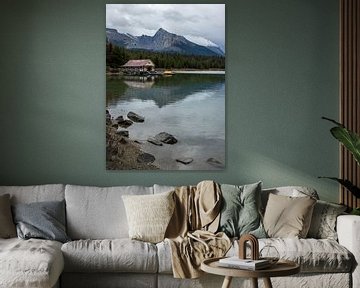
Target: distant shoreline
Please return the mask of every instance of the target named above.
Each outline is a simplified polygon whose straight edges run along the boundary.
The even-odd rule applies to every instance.
[[[226,75],[225,70],[221,70],[217,69],[212,70],[192,69],[169,69],[159,68],[155,70],[161,72],[167,71],[171,71],[175,74],[202,74],[221,75]],[[108,76],[115,75],[126,75],[121,71],[116,71],[112,70],[114,71],[106,71],[106,75],[110,75]]]
[[[179,70],[173,69],[175,70],[171,70],[176,74],[214,74],[225,75],[225,70],[197,70],[195,69],[191,70],[185,69],[187,70]]]

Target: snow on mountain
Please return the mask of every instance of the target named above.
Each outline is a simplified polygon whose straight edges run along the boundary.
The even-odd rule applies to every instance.
[[[214,52],[223,56],[225,56],[225,53],[223,48],[217,44],[208,39],[205,38],[201,36],[187,35],[183,36],[188,40],[199,45],[204,46],[208,48]]]
[[[213,42],[212,41],[200,36],[188,35],[183,36],[188,40],[199,45],[206,46],[204,47],[210,46],[215,47],[219,47],[219,45],[218,45]]]

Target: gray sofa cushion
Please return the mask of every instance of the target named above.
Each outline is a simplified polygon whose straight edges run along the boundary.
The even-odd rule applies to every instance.
[[[154,194],[163,193],[175,190],[177,186],[172,186],[162,185],[154,184],[153,186]]]
[[[72,288],[158,288],[157,282],[157,274],[153,274],[125,273],[97,273],[93,272],[91,273],[63,273],[61,277],[61,287]]]
[[[268,238],[264,239],[259,239],[259,248],[261,249],[266,245],[274,246],[278,250],[281,259],[285,259],[297,262],[301,267],[301,273],[314,273],[318,272],[325,273],[331,273],[350,272],[353,266],[354,260],[352,254],[344,247],[339,244],[335,241],[327,239],[308,239],[286,238],[282,239],[278,238]],[[164,274],[172,274],[171,255],[171,249],[167,241],[165,241],[157,244],[159,267],[159,273]],[[226,256],[233,256],[238,255],[238,243],[236,240]]]
[[[63,269],[64,265],[63,256],[61,252],[61,243],[54,241],[36,239],[24,240],[16,238],[10,239],[0,239],[0,287],[4,287],[21,288],[25,287],[30,288],[34,287],[38,288],[53,287],[57,281]]]
[[[64,200],[65,185],[60,184],[48,184],[44,185],[24,186],[0,186],[0,195],[9,194],[11,199],[11,204],[22,203],[28,203],[44,201],[59,201]]]
[[[275,247],[279,254],[280,258],[294,261],[300,265],[301,269],[301,273],[331,273],[350,272],[354,264],[354,259],[352,254],[344,247],[334,240],[326,239],[315,239],[307,238],[309,239],[291,238],[268,238],[264,239],[259,239],[259,251],[266,245]],[[227,256],[235,256],[238,252],[238,244],[236,241],[232,247],[228,252]]]
[[[122,195],[132,195],[153,194],[153,187],[129,186],[107,187],[103,188],[87,186],[66,185],[65,190],[67,225],[67,233],[71,239],[105,239],[128,238],[128,227],[125,209],[122,199]]]
[[[161,274],[172,274],[171,252],[171,248],[168,241],[163,241],[161,242],[156,244],[157,249],[158,263],[159,263],[158,272]]]
[[[350,272],[353,265],[353,256],[346,248],[335,241],[326,239],[295,239],[286,238],[282,239],[264,239],[264,245],[270,245],[275,247],[278,251],[280,255],[280,258],[291,260],[301,264],[301,272]]]
[[[277,288],[350,288],[348,287],[359,288],[352,286],[351,274],[347,273],[328,273],[324,274],[320,273],[301,273],[295,275],[282,277],[271,277],[272,287]],[[200,278],[192,279],[183,279],[175,278],[170,274],[159,274],[157,280],[157,288],[218,288],[223,286],[224,276],[212,274],[206,274]],[[231,288],[253,288],[251,278],[247,278],[233,277],[231,283]],[[260,279],[258,287],[264,287],[264,280]],[[94,287],[99,288],[97,286],[90,286],[85,288]],[[117,286],[120,287],[128,287],[126,286]],[[67,287],[73,287],[72,285]],[[104,288],[108,288],[106,285]]]
[[[107,239],[103,240],[81,240],[69,242],[63,245],[61,249],[63,253],[65,261],[65,272],[120,272],[143,273],[156,273],[158,266],[156,246],[150,243],[127,239],[114,239],[112,240]]]

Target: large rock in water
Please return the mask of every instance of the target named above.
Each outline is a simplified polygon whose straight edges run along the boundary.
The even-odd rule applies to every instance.
[[[158,140],[153,137],[149,137],[147,140],[148,142],[158,146],[162,146],[163,145],[161,141]]]
[[[193,158],[187,157],[183,158],[176,159],[176,162],[183,163],[181,164],[187,165],[193,162]]]
[[[123,128],[127,128],[133,124],[134,123],[130,120],[121,120],[123,121],[119,121],[117,122],[119,126]]]
[[[127,117],[131,120],[135,122],[144,122],[145,119],[143,119],[145,118],[139,115],[134,112],[132,112],[130,111],[127,115]]]
[[[151,154],[147,153],[144,153],[140,154],[137,158],[137,162],[140,163],[151,163],[155,161],[155,157]]]
[[[162,132],[158,134],[155,137],[155,139],[164,143],[169,144],[173,144],[177,143],[177,139],[172,135],[166,132]]]

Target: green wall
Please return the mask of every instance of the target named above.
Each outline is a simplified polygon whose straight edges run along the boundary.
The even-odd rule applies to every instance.
[[[67,183],[102,186],[139,184],[150,185],[154,183],[179,185],[196,183],[204,179],[214,179],[222,183],[235,183],[239,184],[262,180],[265,187],[284,185],[306,185],[315,187],[324,200],[338,201],[337,185],[316,177],[320,175],[338,175],[338,144],[332,139],[328,131],[330,125],[319,118],[324,115],[338,119],[338,0],[234,0],[226,1],[227,22],[226,121],[227,161],[225,170],[220,172],[193,171],[181,172],[143,172],[139,171],[113,172],[105,170],[105,3],[121,3],[121,1],[89,0],[76,1],[36,0],[2,0],[0,7],[0,69],[0,185],[22,185],[46,183]],[[142,3],[176,3],[172,1],[157,0]],[[195,3],[217,3],[213,1],[199,0]],[[193,1],[179,1],[178,3],[194,3]]]

